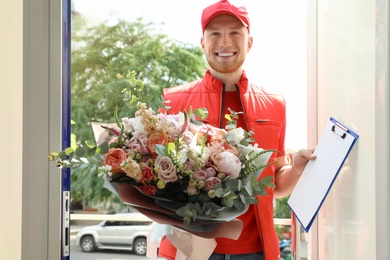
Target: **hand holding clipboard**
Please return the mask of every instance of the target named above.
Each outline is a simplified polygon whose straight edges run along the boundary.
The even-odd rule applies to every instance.
[[[299,221],[306,232],[308,232],[316,216],[332,186],[340,170],[357,140],[359,135],[352,131],[336,120],[331,117],[315,149],[314,154],[317,155],[317,159],[308,162],[303,172],[287,202],[296,217]]]

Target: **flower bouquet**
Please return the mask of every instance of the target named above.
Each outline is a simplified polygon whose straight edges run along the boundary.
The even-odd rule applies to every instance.
[[[105,179],[105,187],[117,194],[122,202],[130,205],[158,223],[170,225],[204,238],[211,238],[222,236],[237,239],[242,229],[242,223],[236,218],[247,210],[249,205],[258,202],[257,196],[266,195],[266,187],[274,188],[271,175],[257,180],[262,170],[274,162],[268,162],[273,150],[264,150],[253,143],[252,133],[236,126],[237,114],[233,111],[224,117],[229,121],[225,129],[220,129],[202,122],[207,116],[207,110],[203,108],[196,109],[175,114],[169,114],[169,107],[163,111],[155,112],[144,103],[138,102],[134,117],[115,118],[116,124],[93,124],[97,145],[88,142],[87,147],[67,148],[58,153],[52,152],[48,159],[55,161],[60,168],[73,168],[88,164],[93,155],[99,154],[101,164],[96,173]]]
[[[191,230],[191,226],[196,227],[193,231],[209,229],[217,222],[235,219],[239,215],[243,214],[249,205],[257,202],[257,195],[266,195],[266,186],[273,187],[272,177],[265,177],[258,181],[258,177],[262,169],[266,167],[272,151],[263,149],[251,144],[251,134],[240,128],[235,127],[234,113],[225,117],[229,118],[227,129],[220,129],[201,122],[207,115],[207,111],[202,109],[171,115],[165,112],[156,113],[144,103],[138,103],[135,117],[118,119],[116,124],[101,124],[102,132],[97,134],[97,151],[101,156],[102,164],[98,169],[98,175],[106,179],[107,188],[118,193],[122,201],[134,206],[142,211],[149,210],[173,219],[178,226]],[[77,158],[76,153],[72,148],[68,148],[58,153],[52,153],[52,160],[56,160],[59,168],[79,166],[83,162],[89,162],[85,157]]]

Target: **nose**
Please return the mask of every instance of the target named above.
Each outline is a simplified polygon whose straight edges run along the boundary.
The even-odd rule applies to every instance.
[[[232,45],[231,44],[231,42],[230,35],[226,33],[223,34],[222,33],[219,41],[219,43],[220,47],[224,47]]]

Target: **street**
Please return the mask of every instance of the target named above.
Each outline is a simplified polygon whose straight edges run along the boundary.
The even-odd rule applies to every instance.
[[[88,253],[83,252],[80,247],[77,246],[73,244],[71,244],[70,256],[70,260],[122,260],[126,259],[126,260],[130,259],[137,260],[142,260],[151,259],[145,256],[139,256],[131,252],[127,251],[105,250],[97,250],[96,252]],[[158,258],[159,260],[163,260],[165,258]]]

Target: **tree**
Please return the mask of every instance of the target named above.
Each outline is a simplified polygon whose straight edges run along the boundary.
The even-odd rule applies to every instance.
[[[153,95],[153,99],[148,105],[155,109],[161,107],[161,97],[162,89],[194,80],[203,76],[205,69],[207,65],[200,48],[171,39],[167,35],[160,33],[157,23],[145,23],[140,17],[134,22],[119,20],[117,24],[109,25],[104,22],[100,24],[91,26],[80,16],[74,16],[72,22],[71,82],[71,101],[72,125],[72,133],[78,146],[88,140],[94,140],[91,122],[98,122],[107,123],[114,122],[114,113],[117,108],[119,117],[132,116],[134,112],[124,104],[121,90],[129,85],[129,81],[124,77],[118,77],[118,74],[124,76],[130,71],[135,71],[137,75],[146,84],[142,95]],[[94,174],[95,165],[81,169],[72,169],[72,180],[71,191],[74,202],[82,201],[88,206],[92,203],[113,199],[111,192],[103,188],[102,180]]]
[[[286,197],[278,198],[274,201],[276,202],[275,204],[274,217],[277,218],[291,218],[291,210],[287,202],[289,198],[289,196]],[[275,228],[278,235],[279,239],[283,239],[284,238],[283,235],[284,232],[289,232],[291,231],[291,227],[289,226],[277,225]]]
[[[289,196],[285,197],[276,199],[276,203],[274,212],[274,216],[277,218],[291,218],[291,210],[288,205],[287,202],[289,198]]]

